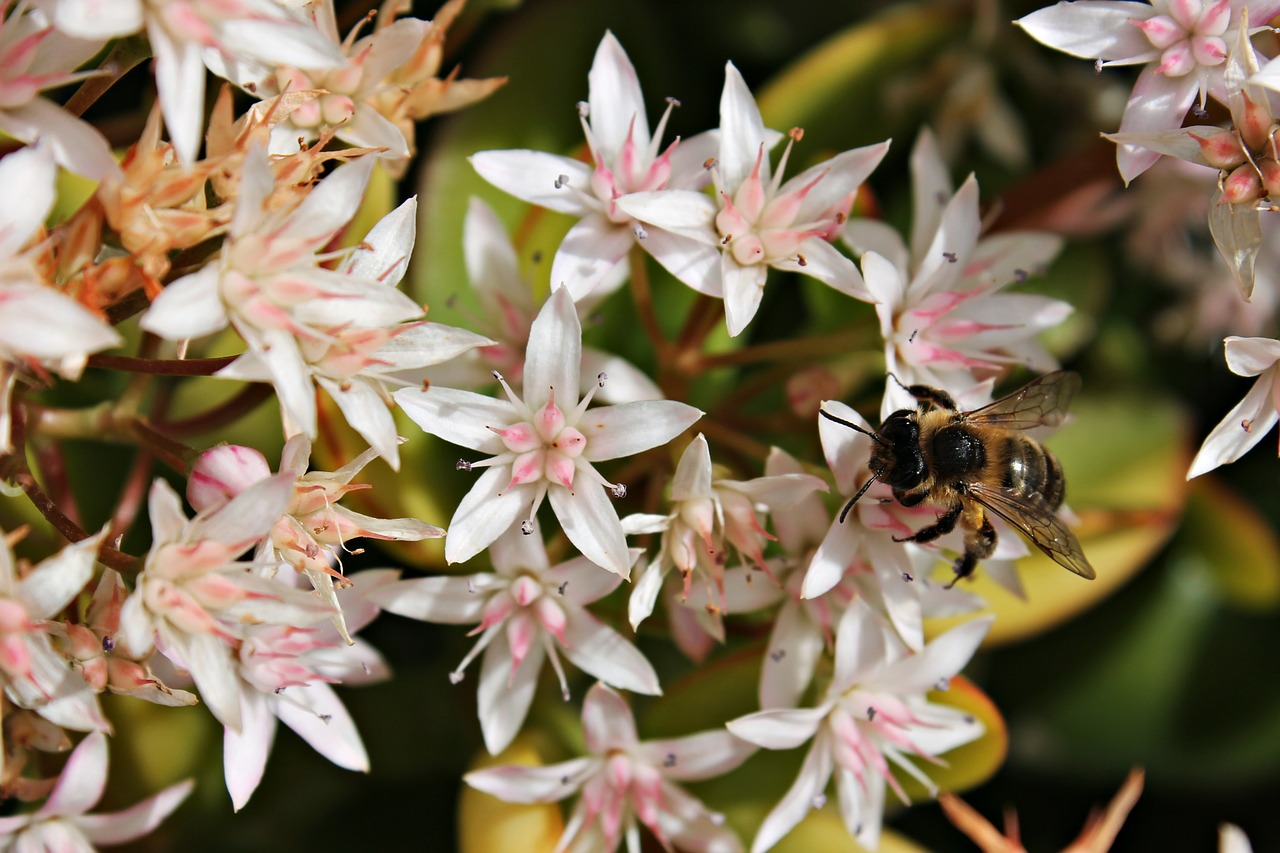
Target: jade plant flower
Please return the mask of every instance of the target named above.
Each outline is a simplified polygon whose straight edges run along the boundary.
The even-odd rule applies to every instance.
[[[829,780],[835,777],[841,815],[851,836],[868,849],[876,849],[880,835],[886,786],[892,789],[905,804],[908,799],[892,770],[905,772],[935,794],[938,789],[911,759],[918,758],[937,763],[939,755],[981,736],[983,724],[957,709],[928,700],[929,691],[943,689],[970,659],[992,623],[993,617],[974,619],[935,638],[918,653],[910,653],[866,604],[856,600],[847,608],[837,631],[834,676],[822,702],[814,708],[764,710],[727,723],[729,732],[766,749],[791,749],[812,741],[796,781],[766,818],[753,842],[752,853],[768,851],[824,799]]]
[[[502,382],[508,398],[505,402],[466,391],[439,387],[402,389],[393,396],[406,414],[427,432],[491,456],[479,462],[460,462],[460,469],[487,468],[459,505],[448,527],[445,555],[450,564],[472,558],[517,522],[527,536],[533,533],[536,511],[548,499],[568,538],[586,558],[624,577],[632,564],[619,518],[605,491],[619,497],[625,494],[625,486],[608,482],[592,463],[628,456],[667,443],[701,417],[701,411],[682,403],[661,399],[588,409],[594,394],[607,378],[602,373],[596,386],[580,399],[581,325],[568,289],[559,287],[543,307],[531,327],[525,361],[523,399]]]
[[[448,624],[479,623],[470,633],[480,637],[450,677],[456,683],[462,680],[466,667],[483,652],[478,688],[478,714],[487,750],[495,755],[507,747],[523,725],[544,663],[549,660],[566,702],[570,695],[560,654],[580,670],[618,688],[646,694],[661,693],[656,672],[641,652],[627,638],[592,615],[586,607],[614,590],[621,582],[621,576],[605,571],[583,556],[551,566],[538,530],[527,536],[513,526],[489,548],[494,571],[467,575],[408,579],[377,589],[370,597],[386,610],[409,618]],[[638,548],[629,552],[633,560],[641,556]]]
[[[1258,377],[1242,401],[1228,413],[1204,441],[1187,474],[1189,480],[1222,465],[1236,461],[1271,431],[1280,418],[1280,346],[1280,341],[1262,337],[1246,338],[1231,336],[1224,341],[1228,368],[1237,375]]]
[[[589,98],[578,107],[593,165],[571,157],[528,150],[486,151],[470,156],[470,163],[485,180],[524,201],[580,218],[563,240],[552,262],[551,279],[554,285],[566,284],[575,301],[593,292],[614,290],[626,278],[627,268],[622,262],[633,245],[639,245],[678,278],[697,289],[712,270],[694,240],[681,234],[643,226],[626,210],[622,200],[633,193],[705,186],[708,176],[702,162],[714,154],[714,140],[705,133],[687,140],[676,140],[660,152],[661,139],[674,102],[668,99],[668,108],[651,134],[636,71],[617,39],[607,31],[597,50],[589,75]]]
[[[615,851],[625,837],[628,850],[639,850],[639,825],[645,825],[665,849],[737,852],[742,847],[723,819],[675,783],[716,777],[738,767],[756,748],[724,731],[710,731],[678,738],[639,741],[634,718],[622,696],[603,684],[592,686],[583,704],[582,721],[588,755],[561,763],[537,767],[505,766],[483,769],[466,774],[464,780],[473,787],[510,802],[555,802],[581,791],[565,827],[557,850]]]

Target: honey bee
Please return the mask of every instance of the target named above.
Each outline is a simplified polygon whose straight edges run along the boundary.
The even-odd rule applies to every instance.
[[[953,398],[945,391],[924,385],[902,386],[919,404],[916,410],[895,410],[874,433],[820,409],[822,416],[870,436],[873,442],[869,464],[871,476],[842,509],[840,522],[874,481],[889,484],[898,503],[908,508],[926,501],[946,509],[936,522],[896,541],[930,542],[960,527],[964,533],[965,551],[954,563],[955,582],[973,573],[978,561],[992,555],[998,538],[989,513],[1005,519],[1054,561],[1088,580],[1096,576],[1075,536],[1056,514],[1064,499],[1065,483],[1061,466],[1052,454],[1023,431],[1040,426],[1058,426],[1062,421],[1068,404],[1081,385],[1078,373],[1059,371],[1039,377],[1012,394],[971,412],[958,411]]]

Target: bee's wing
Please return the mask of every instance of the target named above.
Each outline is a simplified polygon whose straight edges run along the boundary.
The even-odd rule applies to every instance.
[[[1038,377],[1017,391],[984,407],[964,414],[965,421],[976,424],[989,424],[1007,429],[1026,430],[1039,426],[1055,427],[1061,424],[1071,400],[1080,387],[1081,381],[1077,373],[1066,371],[1058,371]]]
[[[968,495],[983,506],[1013,525],[1047,555],[1067,569],[1088,579],[1094,579],[1097,575],[1085,556],[1077,538],[1056,514],[1055,510],[1037,495],[1030,496],[1016,495],[1008,491],[978,483],[967,484]]]

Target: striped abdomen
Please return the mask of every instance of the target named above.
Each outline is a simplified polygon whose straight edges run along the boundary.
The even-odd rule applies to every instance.
[[[1019,433],[1012,433],[1007,436],[1000,457],[1005,461],[1000,481],[1003,488],[1019,495],[1028,496],[1039,493],[1051,508],[1056,509],[1061,505],[1064,497],[1065,483],[1060,465],[1054,456],[1032,439]]]

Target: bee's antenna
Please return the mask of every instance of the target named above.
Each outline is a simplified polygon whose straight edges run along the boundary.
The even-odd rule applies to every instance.
[[[873,431],[867,430],[848,420],[835,416],[820,408],[819,414],[832,421],[852,429],[868,436],[876,443],[882,445],[888,445],[878,434]]]
[[[879,479],[879,473],[872,473],[871,477],[866,481],[844,506],[839,516],[839,523],[843,523],[848,514],[852,508],[868,489],[875,482]]]

